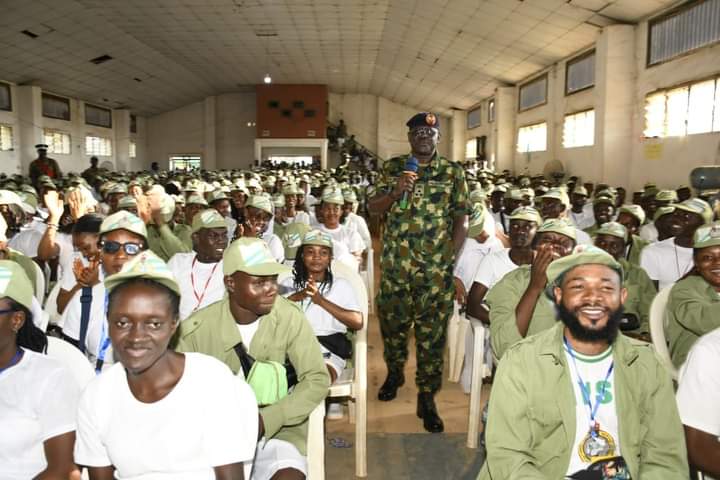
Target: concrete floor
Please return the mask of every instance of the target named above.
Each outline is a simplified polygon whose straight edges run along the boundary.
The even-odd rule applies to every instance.
[[[427,434],[415,413],[417,392],[414,382],[415,363],[414,342],[409,347],[410,357],[405,369],[406,383],[398,392],[397,398],[390,402],[377,401],[377,392],[385,378],[386,370],[382,355],[383,347],[377,317],[371,314],[368,327],[368,478],[372,480],[427,479],[439,480],[452,479],[475,479],[482,462],[477,450],[467,449],[466,444],[468,421],[469,395],[464,394],[459,384],[447,382],[447,361],[443,382],[443,388],[436,396],[438,411],[445,424],[445,432],[441,434]],[[326,421],[326,479],[345,479],[354,478],[354,426],[348,423],[347,411],[343,420]],[[334,448],[329,440],[339,438],[350,444],[349,448]],[[490,389],[487,385],[483,387],[482,403],[486,401]]]

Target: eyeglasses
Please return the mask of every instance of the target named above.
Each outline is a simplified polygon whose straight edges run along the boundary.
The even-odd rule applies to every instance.
[[[438,134],[438,130],[434,128],[430,127],[416,127],[410,131],[411,136],[416,138],[422,136],[432,137]]]
[[[122,248],[127,255],[133,256],[138,254],[144,249],[144,245],[142,244],[132,242],[122,243],[117,242],[113,241],[105,240],[100,243],[100,245],[104,253],[113,254],[118,252]]]
[[[0,310],[0,315],[6,314],[9,313],[13,313],[17,311],[16,309],[3,309],[5,310]]]

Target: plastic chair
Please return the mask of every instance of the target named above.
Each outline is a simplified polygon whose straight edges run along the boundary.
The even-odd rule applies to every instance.
[[[43,270],[37,263],[33,262],[35,273],[35,290],[34,295],[41,304],[42,304],[45,298],[45,287],[46,283],[45,274]]]
[[[653,345],[659,358],[661,363],[670,373],[676,382],[678,378],[678,371],[672,363],[665,335],[666,313],[666,307],[669,297],[673,285],[669,285],[660,291],[655,297],[651,305],[650,312],[650,331]]]
[[[469,325],[469,321],[461,311],[461,305],[455,300],[453,315],[448,323],[447,332],[448,360],[449,382],[459,382],[463,364],[466,346],[465,339]]]
[[[308,480],[324,480],[325,476],[324,456],[325,440],[324,427],[325,401],[319,403],[311,413],[309,417],[308,434],[307,442]]]
[[[364,272],[365,278],[365,282],[369,303],[369,313],[375,314],[375,285],[374,262],[374,250],[369,246],[367,253],[367,260],[366,271]]]
[[[63,327],[60,325],[61,315],[57,309],[57,299],[60,289],[60,284],[58,281],[51,290],[45,302],[44,307],[45,312],[49,315],[49,323],[52,325],[57,325]]]
[[[350,282],[358,297],[359,304],[362,310],[363,327],[354,334],[353,367],[345,369],[342,374],[329,389],[329,398],[349,397],[351,401],[349,405],[349,422],[355,425],[355,441],[356,477],[367,477],[367,336],[368,314],[368,295],[363,282],[359,275],[343,264],[333,262],[332,271],[338,278],[342,278]]]
[[[474,337],[473,349],[473,363],[470,400],[468,427],[468,435],[466,444],[468,448],[477,449],[480,418],[482,410],[481,399],[481,391],[483,378],[490,376],[491,372],[485,364],[485,342],[486,328],[481,321],[473,317],[467,317],[472,328]]]
[[[95,372],[85,356],[75,347],[66,341],[53,337],[47,336],[48,343],[47,352],[48,357],[56,359],[65,365],[71,372],[77,381],[82,390],[95,376]]]

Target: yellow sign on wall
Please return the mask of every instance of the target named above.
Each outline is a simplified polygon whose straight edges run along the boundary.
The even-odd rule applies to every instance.
[[[663,145],[660,143],[648,143],[650,144],[645,144],[644,149],[644,155],[646,160],[658,160],[662,157]]]

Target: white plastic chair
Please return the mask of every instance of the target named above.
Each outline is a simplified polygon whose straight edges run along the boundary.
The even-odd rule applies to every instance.
[[[671,374],[673,379],[677,381],[678,377],[678,372],[672,363],[665,335],[666,315],[666,307],[671,289],[674,285],[670,285],[661,290],[655,297],[651,305],[650,312],[650,331],[653,345],[662,364]]]
[[[95,376],[95,372],[85,356],[76,347],[65,341],[54,337],[48,336],[48,342],[47,353],[48,357],[56,359],[65,365],[71,372],[77,381],[82,390]]]
[[[375,285],[374,262],[374,250],[369,246],[367,253],[367,261],[366,270],[360,274],[365,276],[364,277],[369,303],[369,313],[375,313]]]
[[[38,264],[33,261],[33,264],[35,272],[35,293],[34,295],[40,303],[42,305],[45,298],[45,287],[46,283],[45,274],[42,268]]]
[[[57,309],[57,299],[60,289],[60,284],[58,281],[51,290],[45,302],[44,307],[45,312],[49,315],[49,323],[52,325],[57,325],[61,327],[60,323],[61,315]]]
[[[481,397],[482,379],[491,375],[491,371],[485,363],[485,337],[487,328],[483,325],[481,321],[473,317],[467,317],[472,328],[474,337],[473,344],[473,363],[469,412],[468,435],[466,444],[468,448],[477,449],[477,444],[480,418],[482,410]]]
[[[309,419],[307,444],[308,480],[324,480],[325,476],[324,454],[325,444],[324,424],[325,408],[325,402],[321,401],[311,413]]]
[[[465,315],[460,312],[462,306],[455,300],[453,314],[448,323],[447,332],[448,360],[449,382],[459,382],[463,365],[466,347],[466,338],[469,322]]]

